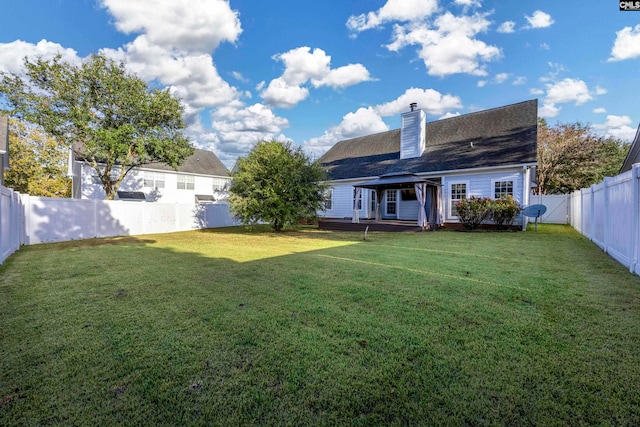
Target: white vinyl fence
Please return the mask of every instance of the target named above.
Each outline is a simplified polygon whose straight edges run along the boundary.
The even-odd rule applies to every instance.
[[[631,170],[615,177],[606,179],[601,183],[593,185],[589,188],[576,191],[571,194],[570,223],[576,230],[587,237],[615,259],[635,273],[640,275],[640,266],[638,262],[640,251],[640,164],[635,164]]]
[[[24,195],[0,186],[1,192],[0,219],[1,223],[0,232],[1,253],[0,264],[22,245],[56,242],[104,237],[139,235],[182,231],[238,225],[229,212],[229,206],[225,203],[199,204],[170,204],[124,201],[108,201],[52,198]]]
[[[20,194],[10,189],[0,185],[0,264],[2,264],[6,258],[19,249],[24,242],[24,212]]]

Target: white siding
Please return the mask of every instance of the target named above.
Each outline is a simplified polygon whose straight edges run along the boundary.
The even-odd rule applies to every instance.
[[[494,198],[494,183],[497,181],[513,181],[513,195],[515,200],[523,205],[523,182],[524,178],[522,169],[497,172],[469,174],[461,174],[445,176],[442,180],[442,201],[444,208],[445,222],[459,222],[457,216],[451,216],[450,189],[452,183],[467,183],[467,196],[485,197]]]
[[[318,212],[319,217],[332,218],[352,218],[353,214],[353,197],[354,185],[363,181],[357,181],[359,182],[347,183],[340,183],[332,186],[332,209],[323,210]],[[370,199],[370,191],[363,189],[362,194],[362,205],[360,211],[360,218],[366,218],[368,213],[367,208]]]
[[[229,177],[215,177],[181,173],[170,171],[152,171],[156,174],[161,174],[164,178],[164,188],[158,188],[144,187],[144,170],[133,170],[126,175],[118,190],[125,191],[141,191],[145,193],[146,200],[150,202],[173,203],[193,203],[195,199],[195,195],[213,195],[214,184],[219,185],[219,181],[230,181]],[[82,167],[81,177],[82,182],[81,189],[81,198],[86,199],[103,200],[106,195],[100,184],[95,184],[92,177],[94,173],[92,168],[83,164]],[[194,190],[178,189],[178,175],[188,175],[194,177]]]

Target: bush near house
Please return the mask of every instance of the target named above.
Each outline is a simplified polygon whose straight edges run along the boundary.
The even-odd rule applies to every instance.
[[[456,204],[457,214],[461,222],[466,230],[474,230],[487,219],[489,218],[491,211],[492,199],[472,196],[471,198],[461,200]]]
[[[516,218],[521,212],[523,208],[512,196],[504,196],[500,198],[492,201],[491,218],[496,225],[498,229],[507,229],[512,225]]]
[[[490,219],[496,225],[499,230],[508,229],[522,210],[521,205],[510,196],[495,199],[471,196],[470,198],[461,200],[456,204],[457,214],[463,226],[466,230],[475,230],[483,223]]]

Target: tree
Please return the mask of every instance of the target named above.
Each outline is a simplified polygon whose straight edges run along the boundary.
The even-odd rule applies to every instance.
[[[35,126],[26,123],[11,119],[10,123],[9,146],[10,168],[5,174],[5,185],[19,192],[35,196],[58,197],[70,197],[71,189],[70,179],[66,175],[68,152],[64,149],[51,137]]]
[[[283,227],[297,223],[300,219],[315,219],[317,210],[321,209],[325,198],[324,193],[327,188],[325,171],[316,163],[312,163],[300,147],[294,148],[292,144],[275,141],[259,141],[247,156],[238,160],[230,188],[230,208],[236,219],[248,225],[263,221],[269,223],[274,231],[281,231]]]
[[[537,191],[542,194],[567,193],[600,182],[607,176],[613,176],[617,174],[631,145],[610,137],[597,136],[590,126],[579,123],[548,125],[542,118],[538,124],[538,144]]]
[[[115,62],[100,54],[94,54],[79,66],[65,62],[58,56],[49,62],[39,58],[32,62],[26,57],[24,61],[24,75],[1,72],[0,91],[8,105],[7,111],[9,115],[38,125],[65,147],[73,149],[77,156],[96,171],[108,199],[113,199],[121,182],[133,168],[153,162],[162,162],[176,169],[195,150],[182,132],[185,126],[182,116],[184,108],[168,89],[150,89],[144,81],[126,71],[124,62]]]

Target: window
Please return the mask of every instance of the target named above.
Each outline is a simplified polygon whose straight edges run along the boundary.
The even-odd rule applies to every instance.
[[[212,189],[214,192],[219,191],[224,191],[226,190],[227,182],[226,180],[218,178],[213,178],[213,184]]]
[[[360,196],[357,201],[357,210],[361,210],[362,208],[362,192],[360,192]],[[355,203],[356,193],[356,188],[354,188],[353,191],[353,200]]]
[[[377,191],[373,190],[371,192],[371,212],[375,213],[377,209],[377,197],[376,192]]]
[[[389,215],[395,215],[396,213],[397,199],[397,195],[396,190],[387,190],[386,193],[386,214]]]
[[[417,200],[417,198],[416,193],[414,188],[410,188],[412,189],[405,189],[401,190],[401,200],[406,201]]]
[[[461,200],[466,199],[466,187],[467,187],[466,183],[456,183],[451,185],[451,207],[450,212],[452,217],[458,216],[457,215],[456,203]]]
[[[177,178],[177,189],[195,190],[194,189],[194,183],[195,181],[193,176],[182,175],[178,175]]]
[[[332,208],[332,199],[333,191],[330,189],[329,189],[325,191],[324,196],[325,196],[324,203],[324,209],[327,210],[331,210]]]
[[[497,199],[504,197],[513,196],[513,181],[495,181],[494,186],[494,198]]]
[[[95,171],[94,171],[91,176],[91,184],[103,185],[102,184],[102,182],[100,178]]]
[[[157,188],[164,188],[165,186],[164,174],[151,172],[144,172],[144,181],[143,183],[144,187]]]

